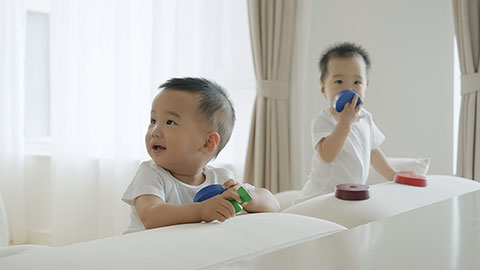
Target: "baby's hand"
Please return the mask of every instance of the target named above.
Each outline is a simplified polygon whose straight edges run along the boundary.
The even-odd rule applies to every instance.
[[[235,216],[235,210],[232,204],[228,199],[233,199],[240,203],[241,203],[240,197],[234,188],[234,186],[231,188],[219,195],[213,197],[200,203],[200,213],[202,221],[211,222],[217,220],[223,222],[229,218]],[[237,185],[239,184],[234,181]]]
[[[226,189],[235,188],[235,190],[239,188],[241,184],[236,181],[232,179],[230,179],[228,180],[227,181],[223,183],[222,188]]]
[[[363,104],[363,102],[362,102],[356,107],[352,104],[356,104],[358,100],[359,96],[358,94],[355,94],[353,101],[345,104],[344,109],[339,113],[335,110],[336,109],[330,108],[330,110],[334,115],[338,117],[339,121],[340,122],[344,122],[349,124],[350,125],[364,117],[366,116],[362,115],[357,115],[360,110]]]

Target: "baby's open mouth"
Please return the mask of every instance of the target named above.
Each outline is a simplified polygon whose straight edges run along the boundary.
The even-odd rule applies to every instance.
[[[153,150],[163,150],[167,148],[160,145],[154,144],[152,147]]]

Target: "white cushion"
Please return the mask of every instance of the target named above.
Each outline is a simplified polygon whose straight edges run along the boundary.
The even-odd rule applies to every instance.
[[[41,245],[34,245],[27,244],[23,245],[17,245],[4,247],[0,247],[0,258],[13,255],[22,254],[29,252],[46,249],[51,247]]]
[[[316,197],[292,206],[284,210],[285,213],[292,213],[314,217],[331,221],[350,228],[373,221],[388,217],[407,211],[480,189],[480,183],[475,181],[463,178],[451,176],[441,176],[431,175],[427,177],[427,187],[420,187],[398,184],[393,182],[389,182],[373,185],[369,189],[370,199],[359,201],[350,201],[338,199],[331,193]]]
[[[413,171],[420,175],[427,175],[430,162],[430,158],[387,158],[387,161],[398,171]],[[280,206],[280,212],[291,206],[294,200],[296,200],[301,195],[301,190],[290,190],[281,192],[275,194],[275,196],[279,202]],[[373,167],[370,167],[369,174],[367,181],[367,185],[372,185],[380,183],[387,182],[387,180],[377,172],[375,170]]]
[[[294,200],[295,200],[300,196],[301,192],[301,190],[287,190],[289,191],[285,191],[274,194],[274,195],[278,201],[280,206],[279,212],[280,210],[280,212],[287,208],[291,206]]]
[[[6,257],[1,260],[2,269],[108,269],[198,269],[203,267],[208,268],[224,263],[254,255],[259,255],[291,245],[345,230],[342,226],[331,222],[299,215],[280,213],[242,214],[223,223],[202,223],[179,225],[150,230],[82,243],[36,252]]]
[[[414,171],[416,174],[425,176],[427,175],[430,162],[430,158],[387,158],[387,160],[392,167],[397,171]],[[370,165],[369,174],[367,181],[367,185],[372,185],[389,181],[382,176]]]

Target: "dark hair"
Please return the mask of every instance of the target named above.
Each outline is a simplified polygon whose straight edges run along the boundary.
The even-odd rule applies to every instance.
[[[334,45],[330,47],[323,53],[321,58],[319,62],[319,66],[321,74],[320,80],[323,81],[328,70],[328,64],[331,58],[342,58],[353,57],[358,55],[362,57],[366,65],[366,71],[368,76],[370,65],[370,59],[368,54],[365,49],[360,46],[350,42],[339,43]]]
[[[160,89],[169,90],[175,90],[188,92],[198,94],[200,103],[199,108],[200,112],[212,127],[216,129],[220,136],[220,142],[215,156],[217,156],[227,143],[231,136],[235,121],[235,112],[232,103],[223,87],[216,83],[203,78],[183,77],[185,78],[172,78],[168,80],[159,87]]]

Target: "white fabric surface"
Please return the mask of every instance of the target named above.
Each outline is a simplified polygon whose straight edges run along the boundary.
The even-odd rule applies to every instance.
[[[152,42],[152,1],[96,1],[50,0],[50,57],[51,161],[51,206],[50,217],[51,245],[61,245],[115,235],[123,232],[128,222],[129,207],[118,201],[134,173],[139,161],[147,158],[144,139],[150,107],[153,87],[151,82]]]
[[[26,239],[26,221],[24,175],[24,109],[25,79],[24,75],[25,67],[25,60],[26,20],[25,4],[23,0],[0,0],[0,192],[4,201],[10,229],[10,239],[15,243],[24,243]]]
[[[50,247],[42,245],[33,245],[27,244],[25,245],[19,245],[3,247],[0,247],[0,258],[8,256],[16,255],[21,253],[24,254],[24,253],[36,251],[50,248]],[[0,264],[1,266],[1,262],[0,260]]]
[[[378,148],[385,138],[381,132],[376,126],[370,113],[366,109],[362,108],[359,113],[365,117],[353,124],[344,145],[342,150],[333,162],[328,163],[323,160],[316,151],[313,152],[310,172],[307,182],[302,190],[302,193],[298,201],[302,201],[312,197],[332,192],[334,191],[336,185],[345,183],[345,179],[349,183],[365,184],[368,176],[370,165],[370,158],[371,150]],[[338,119],[327,109],[323,109],[312,121],[311,131],[312,141],[312,146],[314,149],[321,139],[330,135],[337,125]]]
[[[392,216],[406,211],[424,206],[476,190],[480,190],[480,183],[467,179],[453,176],[429,175],[427,178],[427,187],[419,187],[399,184],[392,182],[388,182],[370,186],[369,192],[370,198],[366,200],[358,201],[350,201],[337,199],[333,193],[322,195],[289,207],[282,212],[287,213],[291,213],[309,216],[327,220],[340,224],[348,228],[350,228],[373,221]]]
[[[387,158],[387,160],[392,167],[398,171],[414,171],[416,174],[425,176],[427,175],[430,162],[430,158]],[[300,196],[301,190],[287,190],[289,191],[280,192],[275,195],[280,205],[280,212],[287,208],[291,206],[296,199]],[[367,185],[372,185],[385,182],[389,182],[388,181],[371,167],[369,171],[369,175],[367,179]]]
[[[274,194],[274,195],[278,201],[280,206],[279,212],[280,210],[280,212],[289,207],[293,204],[294,200],[295,200],[300,196],[301,190],[287,190],[289,191],[285,191]]]
[[[207,166],[204,169],[204,173],[206,177],[205,182],[200,185],[195,186],[186,184],[173,177],[170,172],[155,164],[153,160],[141,162],[134,178],[123,195],[122,200],[126,203],[133,206],[135,198],[142,195],[148,194],[157,196],[165,202],[177,204],[179,205],[192,203],[195,195],[202,188],[212,184],[222,184],[226,181],[234,178],[233,173],[226,169]]]
[[[130,269],[194,269],[205,268],[255,255],[259,255],[294,244],[345,230],[342,226],[326,221],[303,216],[282,213],[242,214],[223,223],[203,223],[180,225],[139,232],[120,236],[81,243],[35,252],[7,257],[0,260],[0,269]]]

